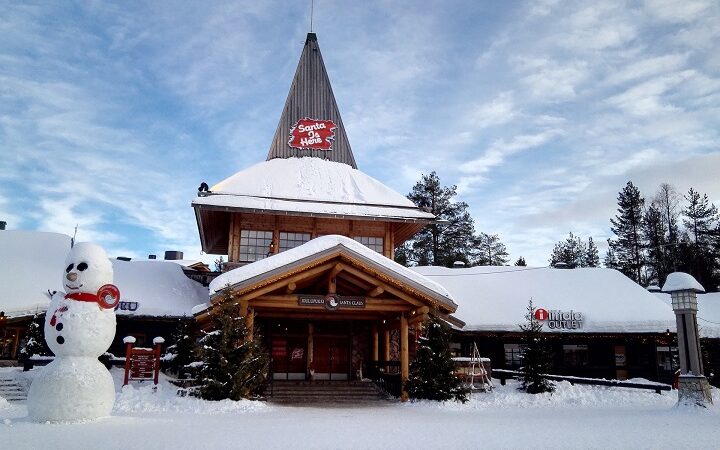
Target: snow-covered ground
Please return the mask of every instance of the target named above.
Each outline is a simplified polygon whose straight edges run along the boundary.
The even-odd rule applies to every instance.
[[[630,448],[634,449],[717,448],[720,441],[720,391],[713,390],[715,405],[708,408],[676,408],[676,393],[657,394],[633,389],[574,386],[563,381],[552,395],[528,395],[517,391],[514,383],[487,394],[476,394],[467,404],[426,402],[410,403],[393,403],[364,407],[294,407],[270,405],[259,402],[208,402],[192,398],[177,397],[172,386],[164,380],[155,393],[150,386],[132,387],[119,390],[112,417],[89,423],[65,424],[39,424],[28,421],[26,405],[0,401],[0,441],[6,449],[117,449],[140,448],[144,449],[311,448],[410,448],[414,449],[437,448]],[[122,371],[113,370],[117,386],[121,384]]]

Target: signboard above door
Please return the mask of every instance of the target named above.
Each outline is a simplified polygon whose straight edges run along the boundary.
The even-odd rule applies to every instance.
[[[323,307],[328,310],[333,311],[340,309],[364,309],[366,304],[365,297],[360,297],[342,296],[334,294],[330,294],[326,296],[314,295],[303,295],[298,297],[298,306],[310,306]]]

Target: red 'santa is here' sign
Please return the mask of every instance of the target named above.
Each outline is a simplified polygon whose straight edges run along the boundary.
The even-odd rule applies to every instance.
[[[332,141],[335,135],[334,131],[337,127],[333,121],[329,120],[320,120],[308,118],[303,118],[294,124],[290,131],[290,137],[288,143],[290,147],[301,149],[332,150]]]

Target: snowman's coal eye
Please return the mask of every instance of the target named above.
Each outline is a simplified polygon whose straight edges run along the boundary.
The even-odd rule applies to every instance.
[[[66,273],[68,273],[73,269],[74,265],[75,264],[70,264],[66,269]]]
[[[88,264],[84,262],[83,262],[79,264],[78,264],[77,268],[79,271],[83,271],[87,269],[88,268]]]

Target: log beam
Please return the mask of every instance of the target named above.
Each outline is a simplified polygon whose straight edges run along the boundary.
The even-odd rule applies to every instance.
[[[384,293],[385,292],[383,287],[381,286],[376,286],[375,288],[370,291],[365,295],[368,297],[376,297]]]

